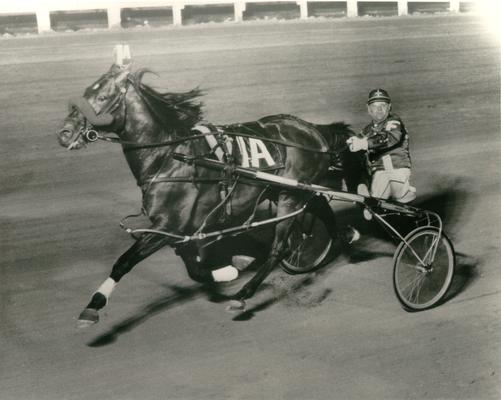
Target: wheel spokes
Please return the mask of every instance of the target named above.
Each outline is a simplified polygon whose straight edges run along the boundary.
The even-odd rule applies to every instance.
[[[448,239],[437,230],[430,228],[425,228],[410,233],[402,243],[395,257],[394,276],[394,286],[397,294],[403,305],[411,309],[421,310],[431,307],[441,300],[451,285],[454,269],[454,251]]]

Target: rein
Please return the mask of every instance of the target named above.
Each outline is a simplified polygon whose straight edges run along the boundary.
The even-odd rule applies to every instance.
[[[87,125],[79,134],[88,142],[93,142],[100,140],[120,144],[124,146],[124,151],[128,151],[151,148],[166,147],[189,141],[197,140],[209,136],[213,136],[217,133],[210,132],[206,133],[201,133],[160,142],[150,143],[145,144],[136,142],[123,140],[116,133],[116,136],[108,136],[99,134],[99,129],[94,129],[111,125],[114,121],[114,116],[111,114],[123,103],[125,108],[124,98],[128,90],[128,85],[131,84],[135,89],[138,85],[134,78],[129,75],[126,80],[126,85],[121,87],[117,95],[112,99],[97,113],[85,98],[70,99],[69,105],[70,109],[75,108],[79,109],[84,115],[87,121]],[[252,138],[261,140],[314,153],[327,154],[333,156],[337,156],[349,148],[345,143],[338,151],[333,151],[325,148],[319,149],[278,139],[268,138],[240,132],[223,132],[223,134],[228,136]]]
[[[97,114],[85,98],[70,99],[69,104],[70,108],[76,107],[83,113],[87,120],[87,126],[80,133],[87,142],[94,142],[100,140],[120,144],[124,146],[124,151],[129,151],[152,148],[166,147],[189,141],[197,140],[209,136],[218,135],[213,132],[202,133],[176,138],[170,140],[145,144],[136,142],[123,140],[114,132],[116,136],[108,136],[99,134],[99,129],[94,129],[111,125],[114,120],[112,113],[123,103],[125,108],[125,103],[124,99],[130,83],[136,90],[138,85],[134,78],[129,75],[126,80],[126,85],[120,89],[117,95],[107,103]],[[222,134],[229,136],[259,139],[263,141],[273,143],[314,153],[327,154],[333,156],[338,156],[340,152],[347,151],[348,147],[345,143],[337,152],[324,147],[320,149],[289,142],[283,140],[256,136],[248,133],[223,131]]]
[[[166,141],[143,144],[137,142],[127,141],[123,140],[117,136],[105,136],[101,135],[95,130],[92,127],[83,134],[89,142],[93,142],[99,139],[100,140],[124,145],[126,151],[150,148],[166,147],[185,142],[201,139],[207,136],[213,136],[218,134],[213,132],[203,133],[187,136]],[[277,139],[266,138],[244,133],[232,132],[224,132],[223,135],[239,137],[244,137],[258,139],[264,141],[282,145],[287,147],[291,147],[310,152],[333,155],[335,155],[348,149],[347,145],[342,146],[341,150],[335,151],[320,149],[316,149],[306,146]]]
[[[202,133],[174,139],[166,141],[143,144],[137,142],[127,141],[123,140],[117,136],[103,136],[98,133],[93,140],[88,141],[93,141],[100,140],[119,144],[124,145],[126,151],[141,149],[151,148],[166,147],[189,141],[191,141],[203,138],[206,136],[212,136],[216,134],[212,133]],[[95,130],[91,130],[93,138]]]

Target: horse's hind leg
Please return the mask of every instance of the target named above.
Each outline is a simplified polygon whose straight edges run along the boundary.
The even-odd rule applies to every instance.
[[[322,220],[328,232],[332,239],[337,239],[338,235],[338,224],[335,216],[326,199],[323,195],[319,196],[315,195],[308,202],[306,212],[310,212]]]
[[[277,224],[275,231],[275,235],[269,259],[259,267],[256,274],[231,298],[240,302],[242,307],[245,299],[252,297],[260,285],[264,280],[282,260],[284,258],[286,251],[287,238],[290,233],[294,218],[289,218]],[[291,213],[299,209],[304,203],[302,197],[286,192],[281,192],[277,205],[277,217],[283,216]]]
[[[114,265],[110,275],[101,285],[93,295],[89,303],[79,316],[77,322],[77,327],[86,327],[98,322],[99,318],[98,311],[106,305],[109,298],[116,285],[124,275],[128,273],[135,265],[144,259],[169,243],[170,239],[164,236],[152,233],[145,233],[118,259]]]
[[[313,196],[309,201],[306,210],[307,212],[311,212],[321,220],[322,220],[329,234],[333,240],[339,240],[343,250],[348,250],[350,244],[360,238],[360,234],[356,229],[351,226],[340,226],[338,223],[334,213],[325,197],[323,195],[319,196]]]
[[[190,242],[176,249],[176,254],[180,256],[185,264],[188,274],[192,280],[202,283],[227,282],[237,279],[239,273],[238,269],[231,264],[231,256],[228,252],[228,246],[222,247],[219,243],[213,244],[208,247],[201,246],[200,242]]]

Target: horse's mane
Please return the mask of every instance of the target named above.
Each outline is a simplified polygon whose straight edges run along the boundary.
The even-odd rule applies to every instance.
[[[202,109],[203,103],[194,100],[203,95],[203,91],[198,88],[198,87],[187,92],[181,93],[159,92],[141,81],[146,73],[154,73],[153,71],[143,68],[134,73],[132,82],[136,90],[151,112],[155,119],[165,127],[171,129],[190,129],[202,119],[203,114]]]

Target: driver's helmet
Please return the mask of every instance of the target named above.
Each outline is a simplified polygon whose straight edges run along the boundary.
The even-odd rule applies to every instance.
[[[367,103],[368,105],[374,102],[379,101],[385,102],[389,104],[391,103],[391,100],[389,95],[387,91],[379,88],[379,89],[370,90]]]

